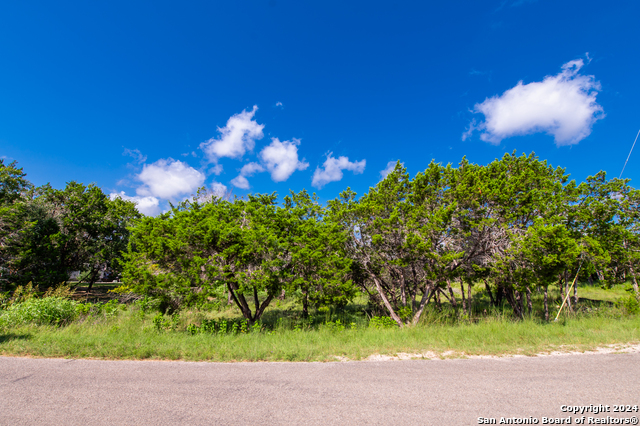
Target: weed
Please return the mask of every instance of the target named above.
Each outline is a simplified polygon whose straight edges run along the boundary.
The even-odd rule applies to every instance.
[[[76,307],[77,302],[57,297],[48,297],[43,299],[29,298],[21,302],[10,305],[0,316],[0,328],[6,328],[22,324],[49,325],[62,325],[71,322],[77,315]]]
[[[158,313],[154,317],[152,321],[155,329],[157,330],[155,331],[161,332],[169,328],[169,322],[167,321],[162,313]]]
[[[389,317],[383,317],[373,316],[369,322],[369,326],[375,329],[397,328],[398,324],[394,320]]]
[[[634,295],[630,295],[625,297],[620,298],[616,304],[620,308],[625,311],[629,315],[636,315],[640,313],[640,304],[637,299]]]
[[[344,331],[346,327],[345,326],[338,318],[336,321],[329,321],[324,324],[325,327],[329,330],[333,332],[337,332]]]

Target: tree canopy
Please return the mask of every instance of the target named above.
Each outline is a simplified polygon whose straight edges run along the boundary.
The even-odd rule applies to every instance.
[[[635,297],[640,297],[636,275],[640,267],[640,192],[629,185],[629,180],[609,179],[601,171],[578,185],[560,168],[553,168],[534,154],[517,156],[514,151],[486,165],[472,164],[464,157],[456,167],[433,162],[412,178],[399,161],[389,174],[360,197],[349,188],[323,206],[314,194],[293,191],[279,202],[276,194],[256,194],[230,200],[211,195],[191,197],[156,217],[139,215],[132,202],[109,198],[99,187],[70,181],[62,191],[46,185],[35,189],[15,162],[6,165],[0,159],[0,279],[5,290],[27,282],[46,287],[68,280],[70,271],[83,270],[87,281],[93,283],[101,270],[122,271],[125,290],[161,298],[167,310],[222,297],[233,303],[250,323],[258,322],[273,299],[287,293],[300,299],[305,317],[311,308],[344,306],[359,294],[365,294],[374,310],[388,314],[400,327],[417,323],[427,308],[440,309],[442,299],[471,316],[473,286],[483,286],[493,304],[508,303],[517,319],[531,313],[531,292],[545,292],[545,315],[548,319],[547,290],[555,285],[568,300],[569,310],[578,300],[577,290],[568,298],[573,279],[596,280],[606,286],[630,280]],[[455,292],[462,296],[460,307]]]

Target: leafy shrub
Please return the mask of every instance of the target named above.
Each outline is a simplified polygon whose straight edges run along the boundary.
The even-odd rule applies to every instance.
[[[325,322],[324,327],[330,331],[335,332],[337,332],[344,331],[346,327],[344,323],[342,323],[339,319],[335,321],[329,321]]]
[[[82,303],[77,303],[76,308],[76,312],[81,315],[92,316],[103,314],[108,317],[112,317],[115,316],[118,310],[126,310],[128,305],[118,303],[118,300],[113,299],[105,303],[99,303],[101,302],[93,303],[88,302]]]
[[[216,334],[228,334],[226,333],[237,334],[239,333],[244,334],[259,332],[262,330],[262,325],[260,322],[256,322],[250,327],[247,320],[233,321],[229,322],[226,320],[222,320],[218,323],[214,320],[209,320],[205,319],[199,326],[195,324],[189,324],[186,329],[188,333],[194,335],[199,333]]]
[[[55,297],[68,299],[72,297],[75,292],[72,288],[70,284],[61,283],[60,285],[53,287],[49,287],[42,297],[46,298],[49,297]]]
[[[397,313],[401,320],[405,321],[413,316],[413,312],[410,306],[404,306],[397,310]]]
[[[383,317],[373,316],[369,322],[369,326],[373,328],[380,329],[382,329],[398,327],[398,325],[394,320],[389,317],[387,317],[381,316]]]
[[[141,312],[145,313],[147,312],[151,312],[159,310],[160,306],[160,300],[155,298],[151,298],[145,295],[143,298],[135,302]]]
[[[10,291],[2,294],[2,308],[4,309],[14,304],[23,302],[37,296],[37,288],[33,286],[32,282],[30,282],[24,286],[17,286],[12,295]]]
[[[640,314],[640,304],[635,296],[629,295],[618,300],[617,304],[619,308],[623,309],[627,314],[634,315]]]
[[[76,305],[76,310],[77,314],[83,315],[87,315],[94,314],[100,311],[100,308],[101,304],[97,304],[86,302],[88,303],[80,303]]]
[[[18,325],[25,324],[48,325],[62,325],[70,322],[74,320],[77,314],[76,310],[77,302],[59,297],[48,297],[40,299],[31,298],[21,302],[13,304],[6,309],[0,316],[0,328],[7,328]]]
[[[152,321],[156,330],[156,331],[160,332],[165,330],[170,331],[175,331],[178,326],[180,317],[179,314],[175,313],[167,318],[161,313],[158,313],[153,319]]]

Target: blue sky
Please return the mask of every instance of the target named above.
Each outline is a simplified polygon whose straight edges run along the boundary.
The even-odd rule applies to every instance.
[[[20,162],[32,182],[61,188],[70,180],[100,185],[106,192],[135,198],[147,214],[165,209],[167,200],[182,200],[203,184],[215,191],[286,193],[304,188],[317,192],[326,202],[348,186],[360,194],[376,183],[389,162],[400,159],[414,175],[432,161],[457,164],[465,154],[472,162],[485,164],[509,151],[534,152],[555,166],[562,166],[578,181],[603,169],[617,178],[640,126],[640,42],[640,1],[505,0],[428,2],[371,2],[262,0],[258,1],[195,2],[3,2],[0,7],[0,157]],[[640,176],[640,148],[636,147],[623,174],[637,187]]]

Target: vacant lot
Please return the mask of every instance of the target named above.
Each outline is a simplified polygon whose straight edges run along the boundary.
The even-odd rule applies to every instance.
[[[558,322],[545,322],[539,316],[539,297],[534,297],[534,314],[523,321],[514,320],[508,308],[499,309],[492,308],[481,291],[474,294],[474,317],[470,319],[445,304],[438,310],[430,311],[418,326],[399,329],[391,321],[369,320],[366,305],[355,303],[338,312],[318,311],[305,320],[294,297],[276,302],[265,315],[265,321],[252,327],[243,321],[233,306],[216,309],[186,309],[168,316],[158,312],[151,301],[140,300],[126,304],[116,301],[79,304],[73,320],[63,325],[6,324],[0,335],[0,354],[17,356],[116,359],[156,359],[202,361],[315,361],[360,360],[379,355],[421,358],[453,358],[483,355],[529,355],[554,351],[584,351],[616,344],[632,344],[640,342],[640,316],[632,314],[612,301],[625,296],[624,288],[604,289],[593,287],[580,287],[580,294],[585,296],[573,313],[564,312]],[[86,295],[81,291],[74,296],[96,301],[103,300],[114,293],[105,293]],[[556,312],[560,303],[556,295],[552,295]]]

